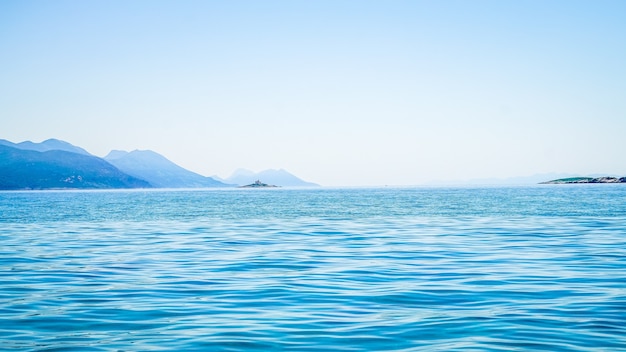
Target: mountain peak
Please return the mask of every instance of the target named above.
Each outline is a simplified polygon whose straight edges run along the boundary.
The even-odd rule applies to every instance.
[[[128,153],[128,152],[121,150],[112,150],[103,158],[106,160],[112,160],[121,158],[127,155]]]

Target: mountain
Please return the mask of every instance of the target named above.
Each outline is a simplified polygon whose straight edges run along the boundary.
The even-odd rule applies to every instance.
[[[44,141],[40,143],[35,143],[30,141],[26,141],[18,143],[13,143],[4,139],[0,139],[0,145],[3,145],[19,149],[26,150],[30,150],[42,152],[54,150],[58,150],[70,152],[84,155],[93,156],[82,148],[73,145],[67,142],[56,139],[49,139]]]
[[[235,184],[241,186],[251,184],[258,180],[271,184],[286,187],[318,187],[318,184],[307,182],[299,178],[283,169],[276,170],[272,169],[266,170],[256,173],[252,171],[244,169],[238,169],[229,177],[224,182]]]
[[[229,187],[250,184],[258,180],[285,187],[310,187],[319,185],[304,181],[284,170],[267,170],[257,173],[239,168],[230,178],[225,180],[206,177],[182,168],[156,152],[147,150],[137,150],[130,152],[114,150],[102,159],[92,155],[82,148],[57,139],[49,139],[40,143],[27,142],[15,143],[0,138],[0,147],[3,147],[0,162],[0,189],[88,188],[120,188],[137,187],[184,188]]]
[[[144,188],[151,187],[148,182],[125,174],[101,158],[62,150],[50,150],[41,152],[34,150],[16,148],[0,142],[0,189],[8,190],[31,189],[83,189]],[[28,144],[19,144],[28,147],[33,146]]]
[[[195,188],[218,187],[225,187],[232,186],[198,174],[185,169],[177,165],[158,153],[148,150],[136,150],[131,152],[112,150],[104,159],[122,171],[133,176],[147,181],[155,187],[162,188]]]

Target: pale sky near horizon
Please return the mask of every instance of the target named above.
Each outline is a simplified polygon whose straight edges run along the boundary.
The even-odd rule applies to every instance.
[[[0,1],[0,137],[15,142],[58,138],[79,146],[100,157],[112,150],[150,149],[199,174],[227,177],[237,168],[253,169],[283,168],[306,180],[328,186],[355,185],[413,185],[427,182],[481,178],[502,178],[556,172],[580,174],[626,174],[626,1],[266,1]]]

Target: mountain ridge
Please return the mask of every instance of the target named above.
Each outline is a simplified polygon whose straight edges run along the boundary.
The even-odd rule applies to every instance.
[[[112,150],[104,159],[122,171],[130,175],[146,180],[154,186],[158,188],[196,188],[219,187],[230,187],[232,186],[209,177],[203,176],[188,170],[172,162],[159,153],[149,150],[135,150],[128,152],[117,150]]]
[[[3,144],[0,148],[0,189],[8,190],[31,189],[106,189],[129,188],[151,188],[152,186],[146,181],[133,177],[122,172],[101,158],[89,155],[80,154],[63,150],[49,150],[41,152],[35,150],[14,148]]]
[[[51,138],[38,143],[36,143],[29,140],[17,143],[14,143],[4,139],[0,139],[0,145],[4,145],[12,147],[23,150],[30,150],[42,152],[54,150],[59,150],[71,152],[79,154],[93,156],[93,155],[88,152],[84,149],[67,142],[55,138]]]
[[[122,187],[191,188],[233,187],[252,183],[259,179],[282,186],[291,187],[315,187],[319,185],[301,179],[283,169],[268,169],[257,173],[244,169],[238,169],[227,179],[203,176],[179,166],[162,155],[152,150],[134,150],[130,152],[114,149],[102,158],[91,154],[84,149],[62,140],[51,138],[39,143],[28,141],[14,143],[4,139],[0,139],[0,146],[17,150],[30,153],[9,152],[4,153],[2,158],[7,158],[11,155],[12,160],[0,160],[0,164],[5,161],[9,164],[13,165],[13,169],[3,169],[0,173],[0,179],[4,179],[7,183],[6,187],[27,189],[68,188],[70,181],[75,182],[78,176],[84,181],[84,176],[76,174],[79,170],[83,173],[88,171],[91,176],[97,174],[97,170],[86,170],[87,165],[98,168],[105,173],[111,173],[113,169],[117,170],[118,181],[107,185],[107,182],[77,183],[78,188],[109,188]],[[45,177],[42,173],[44,169],[52,175],[71,173],[66,183],[32,183],[29,177]],[[23,162],[18,162],[20,158],[27,160],[34,158],[40,163],[45,163],[47,167],[37,170],[32,170]],[[78,161],[72,154],[94,159],[89,162],[83,160],[73,167],[79,169],[72,173],[72,165],[68,165],[67,161]],[[120,180],[140,180],[145,183],[127,184]],[[64,152],[69,154],[43,154],[50,151]],[[25,182],[20,187],[19,178]],[[35,174],[28,176],[29,170]],[[18,179],[14,178],[19,175]]]

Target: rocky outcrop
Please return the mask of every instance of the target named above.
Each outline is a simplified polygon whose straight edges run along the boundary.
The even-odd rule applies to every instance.
[[[279,187],[279,186],[263,183],[259,180],[258,180],[254,182],[254,183],[238,187],[241,188],[275,188]]]
[[[626,183],[626,177],[616,178],[618,177],[600,177],[598,178],[593,178],[593,179],[588,182],[590,183]]]
[[[319,187],[319,185],[314,183],[308,182],[301,179],[283,169],[276,170],[272,169],[256,172],[244,169],[238,169],[231,176],[224,180],[224,182],[241,186],[250,184],[254,182],[254,180],[263,180],[271,184],[280,185],[284,187]]]

